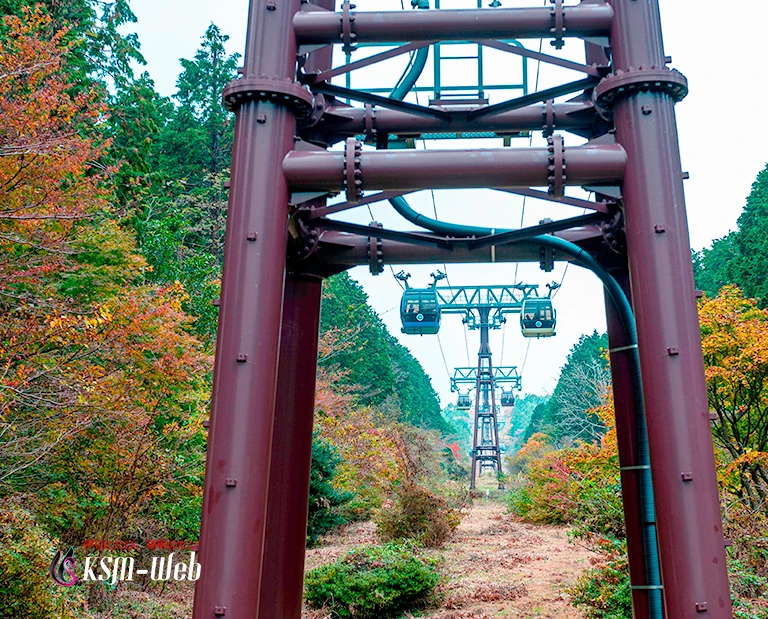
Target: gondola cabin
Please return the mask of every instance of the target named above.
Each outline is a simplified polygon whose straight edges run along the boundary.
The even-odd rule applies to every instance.
[[[457,401],[457,405],[456,406],[458,410],[471,410],[472,405],[469,394],[459,394]]]
[[[556,317],[556,313],[553,307],[551,299],[547,298],[528,298],[523,301],[520,321],[522,333],[524,337],[549,337],[555,335]]]
[[[501,407],[510,407],[514,406],[515,400],[513,393],[511,389],[507,390],[502,388],[501,399]]]
[[[437,334],[440,328],[441,316],[437,291],[433,288],[417,289],[411,288],[404,291],[401,301],[400,309],[402,326],[402,332],[406,334]]]

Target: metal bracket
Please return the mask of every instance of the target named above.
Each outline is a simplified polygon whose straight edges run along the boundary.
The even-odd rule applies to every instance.
[[[348,138],[346,142],[343,161],[344,169],[344,178],[343,183],[346,189],[346,195],[347,201],[353,204],[357,203],[362,196],[362,184],[361,156],[362,143],[354,138]]]
[[[554,270],[554,251],[552,248],[543,246],[539,248],[540,256],[540,268],[545,272],[550,272]]]
[[[369,236],[367,241],[369,264],[369,269],[372,275],[376,276],[382,273],[384,269],[383,250],[382,238]],[[379,222],[373,221],[368,225],[371,227],[381,229],[383,228],[383,224]]]
[[[320,231],[316,228],[307,226],[305,221],[301,218],[292,216],[289,220],[289,237],[287,257],[290,264],[298,263],[305,260],[314,254],[318,246],[320,238]]]
[[[614,217],[609,220],[601,224],[601,230],[603,238],[611,250],[620,255],[626,255],[627,249],[623,210],[617,208]]]

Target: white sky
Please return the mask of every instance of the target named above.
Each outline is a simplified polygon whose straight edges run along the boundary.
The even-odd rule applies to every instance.
[[[689,80],[690,94],[677,108],[683,166],[692,176],[685,184],[692,246],[698,250],[733,229],[755,176],[766,165],[766,125],[761,119],[768,87],[759,59],[765,55],[764,23],[768,23],[768,3],[738,4],[739,10],[726,10],[726,4],[712,0],[660,0],[666,52]],[[180,68],[178,58],[192,58],[207,27],[212,21],[230,36],[229,51],[243,53],[248,0],[207,1],[203,0],[131,0],[138,19],[137,30],[149,71],[162,95],[172,95]],[[512,315],[504,332],[492,332],[491,341],[495,365],[522,365],[528,351],[523,378],[523,392],[540,394],[552,389],[568,351],[582,333],[605,329],[602,288],[593,275],[571,265],[555,301],[558,312],[557,338],[524,341]],[[390,329],[414,354],[429,373],[444,405],[453,399],[436,336],[401,336],[398,309],[401,289],[389,270],[374,279],[362,266],[350,272],[364,286],[372,304]],[[440,219],[498,227],[519,227],[522,200],[488,190],[434,192]],[[515,264],[447,265],[451,285],[514,284]],[[459,316],[444,316],[440,337],[448,368],[467,365],[467,347]],[[355,85],[393,86],[404,65],[404,55],[362,77]],[[556,219],[581,213],[570,207],[528,201],[523,222],[529,226],[546,216]],[[519,72],[519,62],[491,51],[487,57],[487,72],[513,80]],[[540,285],[563,278],[563,265],[548,275],[535,265],[520,264],[517,280]],[[541,65],[540,89],[580,77],[576,74]],[[373,215],[387,227],[412,229],[385,204],[373,205]],[[501,147],[500,141],[428,142],[428,148]],[[412,275],[411,283],[418,286],[429,282],[429,273],[442,265],[406,267]],[[400,9],[400,0],[358,0],[358,9]],[[429,216],[433,214],[429,191],[408,197],[412,205]],[[583,45],[571,38],[560,55],[583,62]],[[344,214],[344,219],[368,224],[370,216],[364,207]],[[468,332],[470,366],[476,364],[477,332]],[[470,80],[471,72],[458,66],[444,72],[455,78]],[[539,5],[539,0],[502,0],[505,7]],[[442,0],[444,9],[472,5],[458,0]],[[493,93],[491,103],[507,98],[510,93]],[[531,87],[536,73],[536,63],[529,63]],[[538,50],[538,41],[526,41],[525,46]],[[527,140],[518,140],[512,146],[527,147]],[[541,144],[540,132],[534,133],[534,145]],[[423,78],[431,80],[431,62]],[[557,53],[545,42],[543,52]],[[566,136],[567,143],[578,144],[580,140]],[[367,54],[361,49],[353,59]],[[569,195],[579,195],[578,190],[569,190]]]

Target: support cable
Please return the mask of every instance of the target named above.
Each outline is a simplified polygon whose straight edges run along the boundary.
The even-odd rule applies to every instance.
[[[449,380],[450,381],[451,376],[449,371],[448,366],[439,334],[438,332],[437,337],[437,339],[439,346],[446,373],[447,376]]]

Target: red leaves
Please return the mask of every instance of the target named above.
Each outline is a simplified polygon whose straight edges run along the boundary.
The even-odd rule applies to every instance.
[[[38,9],[26,9],[23,18],[8,15],[2,19],[9,33],[0,42],[0,117],[4,118],[0,132],[0,251],[5,256],[21,253],[31,263],[28,269],[20,268],[16,259],[12,268],[3,260],[3,284],[8,284],[8,277],[24,281],[45,263],[49,269],[62,268],[67,250],[66,239],[73,222],[106,209],[106,191],[101,183],[108,170],[94,167],[105,145],[99,143],[96,121],[106,113],[102,94],[92,87],[76,89],[68,80],[62,66],[68,47],[63,41],[67,32],[61,31],[51,34],[51,20]],[[46,261],[33,253],[42,249],[52,252]]]

